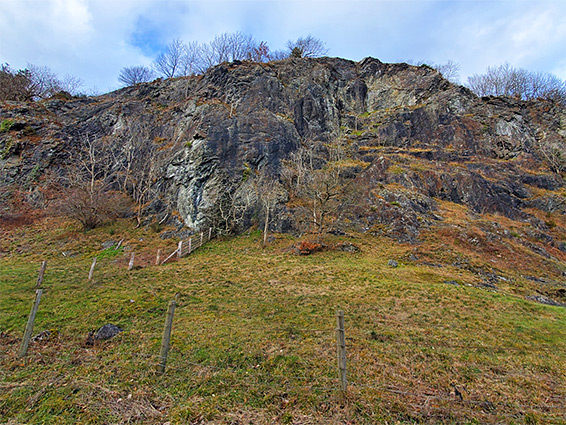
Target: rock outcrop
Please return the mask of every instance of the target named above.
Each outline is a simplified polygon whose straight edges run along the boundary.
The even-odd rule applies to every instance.
[[[544,101],[528,102],[507,98],[479,98],[464,87],[453,85],[430,67],[383,63],[370,57],[358,63],[336,58],[292,59],[267,64],[247,62],[223,63],[200,76],[157,81],[127,88],[99,97],[65,100],[53,99],[33,104],[7,102],[0,104],[0,121],[12,123],[0,136],[1,179],[3,186],[25,188],[30,202],[41,203],[41,188],[67,173],[85,140],[103,140],[103,148],[113,154],[115,171],[127,169],[127,161],[150,162],[153,169],[151,184],[152,199],[145,211],[163,218],[166,213],[195,232],[229,202],[247,198],[241,214],[246,225],[262,215],[252,176],[264,171],[277,180],[281,175],[283,162],[302,145],[315,140],[327,144],[339,138],[348,144],[350,158],[366,165],[352,168],[348,177],[360,191],[357,206],[344,214],[350,223],[366,231],[380,231],[402,241],[417,242],[422,227],[442,220],[437,203],[447,201],[463,205],[476,214],[490,213],[532,223],[543,232],[545,225],[529,211],[533,208],[549,212],[566,212],[561,173],[565,157],[566,115],[565,107]],[[287,197],[279,197],[279,231],[293,227]]]

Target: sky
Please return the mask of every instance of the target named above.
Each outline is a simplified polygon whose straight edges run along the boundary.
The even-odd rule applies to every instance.
[[[0,63],[8,63],[12,69],[24,68],[29,64],[47,66],[60,76],[71,75],[84,80],[83,90],[86,94],[107,92],[119,88],[118,76],[122,68],[137,65],[149,66],[162,49],[176,37],[184,41],[210,42],[216,35],[238,31],[251,35],[258,41],[265,41],[272,50],[284,49],[287,41],[311,35],[325,42],[329,55],[358,61],[370,55],[384,62],[421,62],[441,64],[450,60],[460,64],[460,82],[465,83],[469,75],[484,73],[487,67],[506,63],[533,71],[551,73],[566,81],[566,0],[237,0],[0,0]]]

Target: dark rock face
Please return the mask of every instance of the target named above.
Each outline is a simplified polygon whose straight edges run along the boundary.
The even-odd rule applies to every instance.
[[[525,208],[564,212],[564,197],[555,193],[540,195],[541,190],[554,192],[565,187],[562,178],[548,169],[541,143],[563,142],[566,135],[566,112],[563,107],[545,102],[527,102],[506,98],[479,98],[464,87],[454,86],[428,66],[413,67],[406,64],[385,64],[371,57],[357,63],[340,59],[324,58],[316,59],[292,59],[266,64],[243,62],[221,64],[201,76],[158,81],[124,89],[100,97],[68,100],[54,99],[35,104],[0,103],[0,120],[14,120],[10,132],[0,133],[1,182],[6,186],[18,185],[34,192],[48,173],[63,176],[85,136],[100,138],[123,164],[130,144],[156,147],[155,176],[151,187],[155,195],[146,212],[161,216],[174,211],[191,231],[199,231],[227,199],[246,199],[246,223],[262,213],[251,176],[262,170],[277,178],[281,176],[282,162],[308,140],[327,142],[340,138],[347,142],[353,159],[370,164],[350,172],[362,195],[348,217],[365,230],[382,232],[402,242],[417,242],[422,227],[441,220],[436,208],[439,201],[448,201],[467,206],[474,213],[496,213],[515,220],[534,220]],[[281,218],[275,225],[282,231],[291,228],[283,198],[278,206]]]

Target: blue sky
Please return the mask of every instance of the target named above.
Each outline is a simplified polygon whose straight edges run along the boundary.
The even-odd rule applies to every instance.
[[[28,63],[48,66],[60,76],[68,74],[81,78],[85,83],[85,90],[109,91],[119,87],[117,77],[123,66],[150,65],[161,48],[174,38],[190,41],[209,42],[216,34],[239,31],[253,35],[256,40],[265,42],[274,50],[284,48],[286,41],[310,34],[326,42],[329,54],[358,61],[370,55],[385,62],[416,61],[442,63],[452,60],[460,64],[462,83],[470,75],[484,72],[487,66],[507,63],[534,71],[550,72],[566,80],[566,0],[304,0],[298,1],[270,0],[0,0],[0,63],[8,63],[14,68],[23,68]]]

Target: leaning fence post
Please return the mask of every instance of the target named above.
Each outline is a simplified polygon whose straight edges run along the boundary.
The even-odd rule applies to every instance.
[[[129,262],[128,269],[130,272],[133,269],[135,256],[135,251],[133,251]]]
[[[35,288],[39,288],[41,285],[43,281],[44,275],[46,269],[47,263],[47,261],[42,261],[42,263],[39,271],[38,278]]]
[[[169,350],[171,333],[174,313],[176,305],[176,298],[170,301],[165,323],[162,340],[159,363],[158,368],[158,374],[164,374]]]
[[[161,253],[161,249],[158,249],[157,252],[156,258],[155,265],[159,265],[160,263]]]
[[[39,288],[36,292],[36,296],[27,322],[25,330],[21,348],[19,354],[20,359],[26,355],[33,330],[35,318],[38,308],[43,290]]]
[[[183,242],[184,241],[180,240],[178,245],[177,256],[180,259],[182,256],[182,250]]]
[[[344,394],[347,390],[346,362],[345,340],[344,317],[344,311],[338,311],[337,316],[337,356],[339,373],[340,387],[341,390]]]
[[[96,265],[97,261],[97,257],[94,257],[90,269],[88,279],[89,281],[92,280],[94,269]]]

